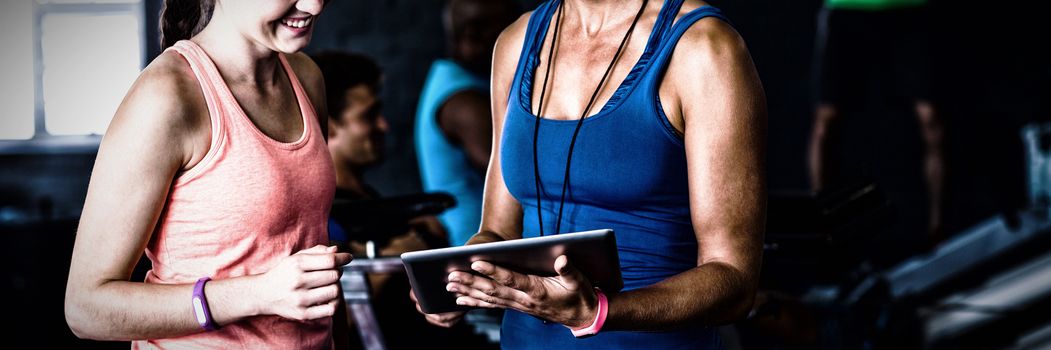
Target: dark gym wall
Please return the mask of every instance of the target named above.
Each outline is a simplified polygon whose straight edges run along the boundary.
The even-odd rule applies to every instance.
[[[1051,32],[1033,3],[1019,0],[996,2],[930,0],[932,36],[931,48],[933,96],[946,125],[947,180],[945,186],[944,229],[952,235],[987,217],[1025,205],[1025,166],[1019,128],[1027,122],[1051,119],[1048,103],[1051,99],[1051,59],[1039,48]],[[746,1],[710,0],[724,10],[748,44],[764,84],[769,106],[768,182],[772,191],[806,189],[808,177],[804,166],[812,116],[812,104],[810,75],[817,16],[822,0],[788,1]],[[896,222],[886,234],[891,246],[904,246],[904,250],[886,252],[888,262],[917,249],[925,229],[927,196],[924,189],[920,132],[909,107],[871,93],[865,111],[848,116],[846,144],[842,155],[853,172],[873,178],[886,192],[895,209]]]

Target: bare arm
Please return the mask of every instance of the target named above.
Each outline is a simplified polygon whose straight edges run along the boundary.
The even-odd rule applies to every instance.
[[[120,106],[100,146],[74,248],[66,292],[65,309],[67,323],[76,335],[83,338],[114,340],[150,339],[184,335],[201,331],[190,306],[193,284],[171,285],[149,284],[129,281],[132,270],[151,237],[173,180],[178,173],[195,165],[209,149],[210,129],[202,93],[185,62],[173,52],[169,52],[144,71]],[[285,259],[267,274],[208,282],[205,292],[214,320],[221,325],[259,314],[276,314],[297,319],[309,319],[330,316],[334,307],[326,298],[337,291],[333,283],[339,279],[334,267],[349,262],[349,254],[335,254],[321,246]],[[301,298],[299,304],[288,298]]]
[[[745,316],[750,307],[758,281],[765,216],[765,192],[764,162],[766,117],[765,100],[759,79],[743,41],[727,24],[709,17],[696,23],[680,41],[671,62],[664,87],[673,92],[669,115],[674,124],[683,125],[688,166],[691,215],[699,247],[697,267],[649,287],[611,296],[607,326],[611,330],[651,330],[672,328],[687,323],[720,324],[732,322]]]
[[[492,146],[492,126],[493,119],[490,110],[490,98],[483,93],[478,91],[469,90],[457,93],[448,98],[438,111],[437,120],[444,134],[452,143],[461,146],[473,168],[480,174],[485,174],[490,157],[490,153]]]
[[[504,31],[497,40],[494,51],[491,85],[492,143],[483,197],[483,210],[480,232],[470,239],[467,244],[471,244],[522,238],[522,219],[523,211],[519,202],[511,195],[506,186],[502,175],[500,159],[500,143],[510,90],[520,54],[525,32],[531,12],[524,14]]]

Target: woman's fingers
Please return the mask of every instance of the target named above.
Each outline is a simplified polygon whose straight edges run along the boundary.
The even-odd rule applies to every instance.
[[[462,318],[465,312],[460,311],[436,314],[429,314],[424,312],[420,306],[414,292],[410,288],[410,298],[414,303],[417,311],[425,316],[425,319],[430,323],[439,326],[447,328],[452,326]]]
[[[484,261],[477,261],[471,264],[472,269],[488,277],[501,285],[511,288],[524,291],[530,290],[534,287],[531,278],[527,275],[521,274],[492,264]]]
[[[485,277],[475,275],[465,272],[456,271],[449,275],[449,282],[454,283],[460,283],[470,288],[476,289],[487,295],[501,298],[509,301],[511,303],[489,302],[517,309],[528,308],[535,304],[535,300],[547,294],[544,283],[540,283],[532,276],[518,273],[483,261],[479,261],[472,264],[472,269],[485,275]],[[488,300],[478,296],[481,301]]]
[[[456,304],[473,307],[492,308],[497,308],[504,309],[509,308],[506,306],[492,303],[469,296],[461,296],[456,298]]]
[[[450,282],[447,286],[447,290],[457,294],[457,303],[461,305],[469,306],[509,308],[513,308],[521,310],[527,309],[524,304],[533,304],[528,299],[524,292],[505,287],[485,278],[473,278],[469,285],[456,282]],[[483,303],[478,303],[460,304],[460,297],[465,296],[479,301]]]
[[[340,270],[329,269],[331,270],[325,270],[305,272],[299,276],[299,282],[298,286],[302,288],[309,289],[330,285],[335,285],[340,279]]]
[[[451,313],[433,314],[425,314],[426,318],[430,323],[443,327],[448,328],[454,325],[463,317],[464,313],[462,312],[449,312]]]
[[[474,262],[471,267],[482,276],[462,271],[451,272],[448,278],[447,290],[455,293],[457,304],[472,307],[495,308],[510,308],[542,318],[554,320],[563,320],[575,317],[572,310],[566,305],[580,305],[582,300],[587,298],[586,293],[593,293],[588,286],[588,280],[569,260],[567,256],[563,255],[555,259],[553,268],[558,275],[551,277],[542,277],[519,273],[484,261]]]
[[[323,253],[327,251],[328,247],[327,247],[323,245],[315,245],[315,246],[305,249],[299,251],[294,254],[318,254]]]
[[[306,292],[305,296],[302,300],[302,306],[309,306],[327,303],[336,300],[340,297],[339,293],[339,289],[335,284],[331,284],[325,286],[311,289]]]
[[[572,265],[566,255],[562,255],[555,259],[554,268],[559,275],[559,276],[566,288],[570,290],[578,290],[581,283],[585,278],[581,272]]]
[[[295,255],[297,266],[299,268],[303,271],[315,271],[320,270],[335,269],[347,264],[352,260],[352,256],[348,253],[326,253],[307,253]]]
[[[334,315],[335,311],[338,306],[338,298],[331,301],[323,304],[316,305],[306,308],[303,314],[303,320],[312,320],[321,318],[326,317],[330,317]]]

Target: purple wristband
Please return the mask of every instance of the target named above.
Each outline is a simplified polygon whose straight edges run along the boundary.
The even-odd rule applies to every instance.
[[[194,287],[192,301],[195,317],[202,328],[207,331],[212,331],[218,329],[219,327],[213,319],[209,309],[207,300],[204,294],[204,285],[212,278],[208,277],[203,277],[198,279]]]

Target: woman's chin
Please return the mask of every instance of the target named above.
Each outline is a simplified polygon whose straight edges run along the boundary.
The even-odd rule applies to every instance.
[[[300,39],[294,40],[290,40],[280,41],[275,43],[275,47],[276,51],[287,54],[290,54],[298,52],[306,48],[309,43],[309,37],[305,40]]]

